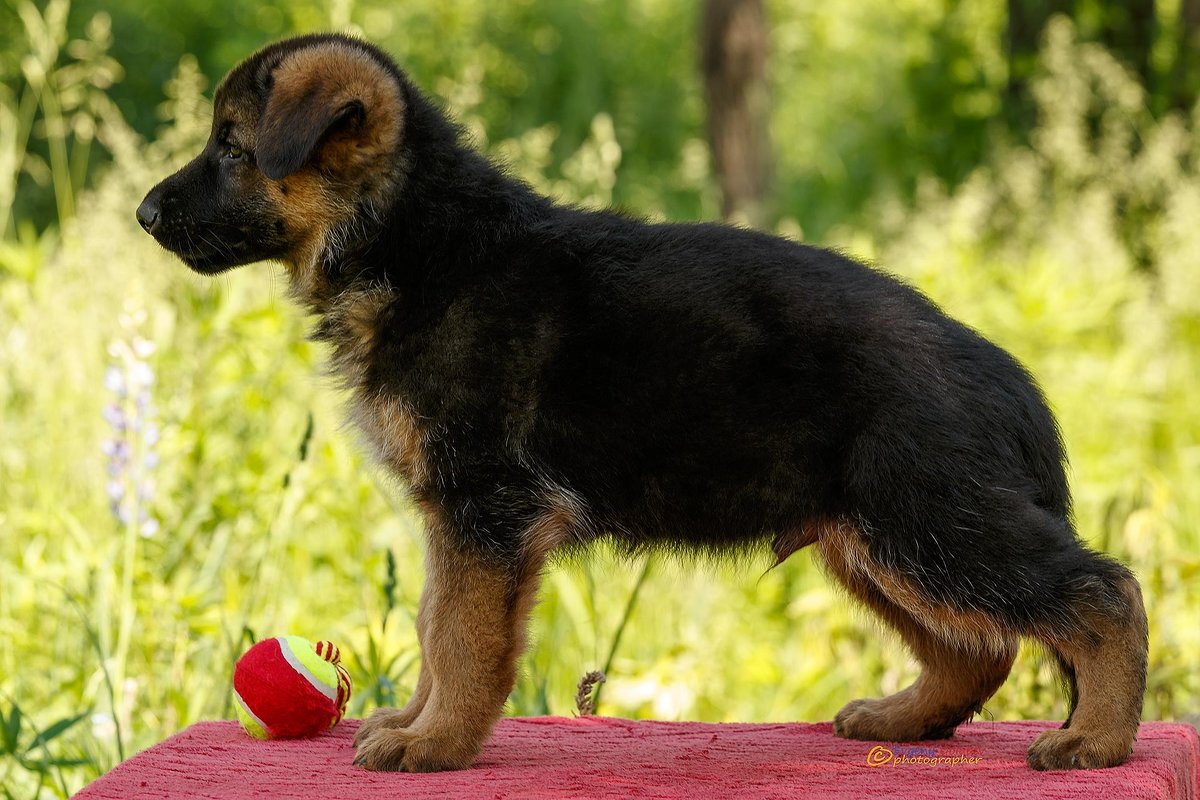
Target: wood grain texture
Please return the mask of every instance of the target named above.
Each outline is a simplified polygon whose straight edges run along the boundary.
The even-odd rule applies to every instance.
[[[78,800],[141,798],[365,798],[390,798],[739,797],[829,797],[833,798],[902,797],[917,800],[940,798],[1188,798],[1200,798],[1200,738],[1193,726],[1173,723],[1143,723],[1131,760],[1109,770],[1037,773],[1025,766],[1025,749],[1037,734],[1058,725],[1050,722],[975,722],[961,726],[952,739],[929,746],[980,757],[978,764],[931,766],[899,765],[867,766],[872,744],[833,737],[830,724],[718,724],[642,722],[611,718],[546,718],[502,719],[473,769],[435,774],[377,773],[354,767],[352,739],[359,722],[349,719],[318,739],[259,743],[242,733],[235,722],[203,722],[127,761],[77,795]]]

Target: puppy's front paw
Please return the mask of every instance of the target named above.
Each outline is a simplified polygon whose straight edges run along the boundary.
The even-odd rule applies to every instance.
[[[1085,732],[1072,729],[1057,729],[1042,733],[1027,751],[1027,764],[1036,770],[1094,769],[1116,766],[1127,760],[1132,751],[1132,743],[1128,736],[1096,734],[1090,735]]]
[[[838,737],[853,739],[872,739],[873,730],[869,732],[864,729],[863,718],[870,718],[869,700],[860,699],[852,701],[839,710],[833,721],[833,731]]]
[[[375,732],[382,729],[391,729],[404,728],[411,724],[414,718],[406,713],[407,709],[377,708],[368,718],[362,721],[354,737],[354,747],[359,747]]]
[[[405,728],[378,727],[360,742],[356,741],[357,755],[354,763],[375,771],[432,772],[464,769],[471,766],[483,743],[469,734],[460,733],[456,734],[423,731]]]

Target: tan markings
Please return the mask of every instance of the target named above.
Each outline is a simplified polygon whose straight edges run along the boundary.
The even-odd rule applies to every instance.
[[[887,569],[870,558],[866,541],[857,528],[847,520],[836,520],[824,523],[819,538],[819,550],[824,562],[844,585],[851,588],[843,572],[855,581],[872,585],[889,601],[907,612],[931,633],[964,651],[989,651],[995,654],[1005,654],[1011,650],[1018,633],[1007,628],[997,619],[983,611],[952,608],[929,598],[912,579],[896,571]]]
[[[377,708],[368,720],[363,721],[356,733],[354,740],[355,747],[359,747],[377,730],[383,728],[405,728],[411,725],[421,713],[429,697],[433,683],[432,670],[421,661],[417,683],[413,693],[404,707],[400,709],[386,708]],[[437,582],[427,580],[422,592],[415,624],[420,646],[424,649],[428,640],[429,622],[433,606],[432,595],[437,589]]]
[[[396,299],[396,292],[385,286],[374,286],[368,288],[345,290],[328,302],[315,336],[321,340],[329,342],[333,348],[329,366],[331,372],[341,378],[347,387],[360,387],[365,383],[383,313]]]
[[[425,436],[418,418],[414,411],[397,397],[360,390],[351,401],[350,418],[364,434],[377,459],[392,470],[413,488],[424,487],[430,479],[430,471],[426,453]]]
[[[840,584],[897,631],[922,665],[923,672],[911,686],[887,698],[852,701],[835,716],[835,733],[848,738],[893,741],[948,737],[957,725],[969,719],[1006,679],[1016,655],[1017,636],[980,612],[962,612],[930,601],[919,588],[906,579],[872,562],[866,551],[866,545],[856,528],[844,519],[824,522],[819,540],[823,562]]]
[[[279,212],[291,247],[283,260],[288,267],[294,296],[317,310],[330,292],[324,273],[325,263],[337,261],[347,241],[378,225],[377,210],[386,207],[402,177],[399,150],[403,135],[405,105],[397,79],[368,54],[344,43],[327,43],[300,48],[286,56],[272,72],[273,84],[262,119],[257,120],[255,146],[262,156],[271,146],[272,137],[294,137],[296,129],[313,130],[313,150],[301,168],[276,182],[262,176],[267,198]],[[361,107],[363,118],[335,127],[328,135],[320,135],[349,106]],[[249,119],[243,111],[239,113],[244,125]]]
[[[1129,757],[1139,725],[1145,688],[1147,660],[1147,621],[1140,588],[1135,578],[1128,573],[1118,586],[1123,609],[1097,608],[1088,601],[1079,601],[1077,612],[1080,622],[1075,636],[1066,639],[1058,630],[1043,638],[1059,651],[1074,669],[1080,699],[1067,728],[1043,733],[1029,749],[1028,764],[1038,769],[1098,768],[1119,765]]]
[[[358,747],[358,757],[368,768],[386,770],[428,771],[465,768],[472,763],[500,715],[515,681],[517,659],[524,644],[524,630],[536,593],[542,563],[527,562],[517,573],[455,544],[452,531],[442,525],[435,511],[429,521],[429,549],[427,555],[427,582],[436,588],[429,591],[430,612],[423,650],[423,669],[431,671],[429,696],[420,715],[407,729],[380,728],[372,732]]]
[[[291,293],[295,299],[319,312],[331,293],[322,265],[332,243],[333,234],[337,227],[345,224],[353,212],[320,175],[312,172],[301,172],[277,182],[261,177],[268,202],[272,204],[284,225],[285,235],[291,247],[282,259],[288,269]]]
[[[423,662],[419,671],[417,683],[412,696],[401,712],[400,720],[407,726],[413,723],[423,710],[432,689],[433,677],[432,670],[425,668]],[[432,596],[437,588],[436,582],[427,581],[423,589],[415,624],[419,645],[423,649],[428,640],[432,610],[435,605]]]
[[[798,529],[793,529],[777,534],[772,543],[772,551],[776,557],[775,567],[782,564],[790,555],[817,542],[824,527],[821,523],[807,522]]]
[[[1000,687],[1010,672],[1016,653],[1016,646],[1005,655],[972,653],[956,649],[936,639],[918,625],[905,627],[903,637],[915,651],[921,651],[922,673],[913,684],[894,694],[883,698],[854,700],[843,707],[834,718],[835,734],[845,738],[881,741],[908,741],[949,738],[958,725],[967,722]]]
[[[540,563],[558,548],[569,543],[581,543],[590,539],[593,533],[584,502],[576,493],[561,487],[551,486],[543,496],[544,510],[540,512],[526,529],[523,536],[523,550],[527,559]]]
[[[319,110],[336,110],[355,100],[362,105],[365,115],[361,126],[340,130],[323,140],[313,162],[314,166],[330,173],[333,180],[354,183],[381,166],[381,161],[395,155],[401,142],[405,112],[405,105],[396,79],[372,57],[359,49],[342,43],[325,43],[299,49],[285,57],[273,72],[274,84],[268,106],[268,117],[275,103],[281,103],[288,113],[315,113]]]
[[[252,153],[256,146],[256,128],[259,112],[248,98],[223,95],[218,98],[218,104],[214,109],[213,119],[215,124],[222,127],[227,123],[231,124],[230,142]]]

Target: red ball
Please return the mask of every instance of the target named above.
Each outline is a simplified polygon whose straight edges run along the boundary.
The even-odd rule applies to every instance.
[[[237,715],[247,733],[256,738],[299,738],[315,736],[333,727],[344,715],[350,692],[349,676],[340,664],[339,649],[327,642],[319,642],[315,645],[300,637],[288,636],[264,640],[251,647],[235,664],[233,683]]]

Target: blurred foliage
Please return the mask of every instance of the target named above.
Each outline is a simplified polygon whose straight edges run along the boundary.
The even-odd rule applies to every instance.
[[[459,117],[478,143],[544,192],[587,205],[623,204],[651,217],[689,218],[716,213],[692,49],[692,7],[668,0],[360,3],[191,3],[168,10],[119,2],[68,7],[59,0],[42,9],[16,1],[0,20],[0,201],[8,198],[0,247],[0,675],[0,783],[9,797],[65,795],[130,754],[199,719],[230,716],[230,667],[250,640],[286,632],[339,641],[354,675],[353,714],[405,699],[416,681],[414,615],[422,579],[420,523],[390,480],[361,457],[342,425],[341,396],[317,378],[323,351],[303,338],[307,322],[284,298],[281,274],[265,264],[207,281],[188,272],[138,230],[131,212],[148,187],[186,159],[208,135],[207,92],[229,63],[285,31],[354,24],[388,48]],[[774,3],[775,140],[782,233],[823,232],[822,241],[887,265],[1029,364],[1059,413],[1071,454],[1079,528],[1088,541],[1130,563],[1143,580],[1152,621],[1147,719],[1200,714],[1200,404],[1200,152],[1197,115],[1161,111],[1136,75],[1061,19],[1048,28],[1044,55],[1028,80],[1039,123],[1019,136],[993,132],[1006,82],[995,3],[867,0],[852,5]],[[713,720],[827,719],[848,699],[897,690],[916,675],[899,646],[849,606],[803,552],[765,575],[766,565],[629,564],[604,551],[591,560],[559,564],[548,574],[511,712],[570,713],[581,675],[610,664],[599,713]],[[1049,665],[1026,651],[985,717],[1054,719],[1064,708]],[[120,439],[135,443],[136,468],[112,455]],[[136,496],[135,514],[114,501]],[[172,65],[160,53],[190,53]]]
[[[107,95],[136,132],[151,139],[163,123],[162,88],[175,64],[163,54],[193,54],[201,73],[215,80],[249,52],[286,33],[323,29],[353,29],[388,49],[427,91],[478,106],[479,133],[489,141],[507,140],[544,126],[555,134],[545,168],[552,176],[588,137],[596,114],[607,113],[625,153],[613,201],[634,211],[663,207],[686,219],[716,215],[715,189],[706,181],[702,95],[697,72],[697,8],[679,0],[510,0],[506,2],[352,0],[198,0],[184,4],[147,4],[133,0],[74,0],[52,0],[49,9],[61,9],[65,30],[80,34],[91,26],[104,30],[115,71],[104,70]],[[911,201],[919,178],[932,175],[953,186],[984,160],[991,142],[1002,137],[1024,144],[1033,120],[1034,98],[1022,90],[1033,70],[1042,27],[1054,8],[1070,11],[1088,39],[1115,45],[1152,90],[1146,107],[1156,113],[1191,104],[1200,82],[1178,15],[1178,0],[1135,0],[1151,7],[1153,29],[1141,38],[1120,35],[1132,27],[1127,4],[1102,0],[958,0],[862,0],[849,4],[769,0],[778,215],[820,240],[832,225],[850,220],[867,226],[877,199],[895,196]],[[8,0],[0,6],[0,81],[21,86],[31,0]],[[34,168],[22,179],[22,215],[44,227],[56,214],[47,171]],[[1026,49],[1010,53],[1007,46],[1008,6],[1034,8]],[[47,144],[35,134],[31,153],[47,158]]]

